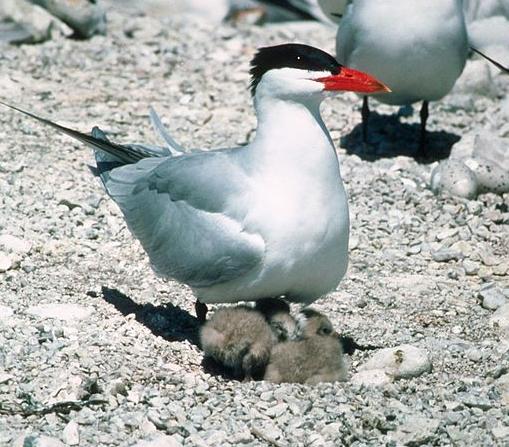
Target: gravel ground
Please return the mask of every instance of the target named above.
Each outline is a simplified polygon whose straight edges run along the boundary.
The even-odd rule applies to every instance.
[[[93,163],[90,150],[5,108],[0,115],[0,445],[157,446],[224,446],[509,445],[509,196],[483,195],[473,201],[432,195],[427,185],[433,164],[419,164],[410,156],[416,149],[418,114],[398,120],[384,116],[395,109],[378,105],[370,150],[360,145],[359,99],[348,94],[326,101],[323,114],[340,153],[343,174],[350,198],[352,228],[350,268],[338,290],[315,304],[328,315],[340,332],[352,336],[358,343],[398,349],[391,356],[410,363],[410,373],[397,373],[380,352],[355,352],[349,360],[350,381],[316,386],[233,381],[202,365],[191,291],[180,284],[159,280],[149,268],[146,257],[127,230],[119,212],[86,166]],[[1,98],[86,132],[97,123],[117,141],[156,141],[146,115],[150,104],[160,112],[177,140],[186,146],[217,147],[246,143],[252,136],[255,122],[248,90],[248,64],[256,46],[297,40],[333,51],[334,30],[313,22],[237,28],[175,20],[165,23],[110,11],[108,35],[86,41],[58,40],[35,46],[1,47]],[[452,145],[468,144],[481,129],[503,137],[509,137],[508,77],[495,76],[489,94],[469,95],[469,85],[430,109],[431,146],[438,157],[448,153]]]

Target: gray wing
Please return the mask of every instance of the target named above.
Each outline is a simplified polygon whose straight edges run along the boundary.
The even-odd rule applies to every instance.
[[[113,169],[105,183],[105,187],[122,211],[129,228],[145,249],[156,272],[165,277],[170,277],[194,287],[204,287],[228,281],[243,275],[260,263],[265,247],[260,235],[247,233],[242,226],[241,207],[246,205],[242,195],[248,180],[242,170],[238,167],[229,153],[215,151],[191,154],[177,157],[143,159],[137,163]]]

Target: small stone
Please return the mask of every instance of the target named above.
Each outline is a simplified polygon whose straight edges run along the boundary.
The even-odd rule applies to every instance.
[[[501,264],[496,265],[493,267],[493,271],[494,275],[500,276],[504,276],[508,274],[509,270],[509,266],[504,263],[499,263]]]
[[[14,376],[10,374],[2,372],[0,372],[0,384],[8,383]]]
[[[267,409],[266,414],[270,417],[274,418],[278,418],[280,416],[287,410],[288,406],[288,405],[284,403],[280,403],[280,404],[275,405]]]
[[[57,31],[63,35],[71,35],[72,31],[62,22],[38,5],[35,5],[26,0],[3,0],[0,3],[0,16],[5,17],[10,21],[15,23],[26,32],[9,41],[15,43],[35,43],[47,40]]]
[[[489,267],[494,266],[500,264],[500,260],[494,256],[489,252],[485,250],[480,250],[479,253],[481,260],[484,265]]]
[[[13,258],[5,253],[4,253],[0,251],[0,273],[3,273],[13,268],[14,264]]]
[[[379,351],[360,368],[360,370],[383,370],[389,375],[397,379],[403,379],[417,377],[426,372],[431,371],[432,364],[426,351],[411,345],[400,345],[399,347],[383,349]]]
[[[53,318],[66,321],[87,319],[90,316],[92,312],[91,308],[75,304],[65,303],[56,303],[52,304],[45,304],[31,307],[27,309],[26,313],[42,318]]]
[[[496,287],[492,287],[481,290],[478,294],[482,301],[482,307],[489,310],[496,310],[500,307],[507,303],[507,300],[505,296],[502,292],[500,288]]]
[[[461,260],[464,256],[459,252],[455,250],[447,248],[443,248],[436,251],[432,252],[432,257],[434,261],[439,262],[447,262],[453,260]]]
[[[491,278],[493,274],[493,270],[490,268],[484,266],[480,266],[477,276],[482,279],[486,279],[486,280]]]
[[[26,437],[25,436],[23,443],[23,447],[65,447],[65,444],[60,441],[59,439],[43,435],[37,436],[39,435],[31,435]]]
[[[125,380],[119,378],[111,381],[108,388],[108,392],[112,395],[115,396],[121,394],[119,395],[127,396],[128,392],[127,388],[127,384]]]
[[[479,264],[476,262],[466,259],[465,259],[462,264],[466,274],[469,275],[475,275],[479,270]]]
[[[502,375],[495,382],[497,387],[500,391],[501,395],[501,400],[505,405],[509,406],[509,374],[507,373]]]
[[[65,427],[63,431],[62,438],[64,442],[68,445],[79,445],[79,428],[78,424],[74,421],[71,420]]]
[[[146,418],[142,421],[142,422],[139,427],[141,432],[147,435],[150,434],[157,432],[157,427],[150,421]]]
[[[484,411],[491,409],[494,405],[486,398],[466,393],[463,393],[460,397],[460,401],[466,406],[470,408],[478,408]]]
[[[422,244],[421,243],[417,243],[419,244],[412,245],[408,247],[407,252],[408,255],[413,255],[418,254],[421,252],[422,248]]]
[[[174,437],[157,433],[135,443],[131,447],[182,447],[182,444],[175,439]]]
[[[467,209],[469,213],[475,215],[479,215],[483,209],[484,209],[483,204],[478,201],[471,201],[467,203]]]
[[[94,1],[86,0],[37,0],[38,4],[50,12],[53,16],[57,17],[75,31],[76,35],[82,38],[88,38],[96,34],[106,34],[106,15],[103,7],[98,4]]]
[[[12,316],[14,312],[12,308],[8,307],[9,306],[0,305],[0,320],[5,319],[6,319]]]
[[[253,440],[253,436],[250,431],[247,427],[243,429],[238,430],[230,436],[229,437],[230,443],[235,446],[238,446],[239,444],[243,444],[251,442]]]
[[[31,249],[32,245],[30,242],[8,234],[4,234],[0,236],[0,247],[7,251],[20,254],[24,254],[28,253]]]
[[[492,429],[492,433],[494,437],[495,438],[499,440],[509,442],[509,426],[505,426],[500,424],[493,428]]]
[[[509,302],[499,307],[494,313],[490,319],[491,324],[499,328],[503,331],[509,330]]]
[[[481,351],[477,349],[471,349],[466,352],[466,354],[467,358],[472,361],[474,362],[478,362],[482,360],[483,356]]]
[[[404,423],[391,437],[392,437],[401,444],[397,445],[416,446],[424,444],[434,444],[432,441],[434,435],[437,431],[440,424],[438,420],[425,418],[420,416],[409,416]]]
[[[455,236],[458,234],[459,230],[458,228],[454,228],[450,229],[447,229],[440,232],[436,235],[436,239],[439,241],[443,241],[444,240]]]
[[[363,385],[369,387],[377,387],[385,385],[391,382],[392,380],[391,376],[386,373],[383,369],[374,369],[368,370],[360,371],[353,375],[351,379],[351,383],[358,385]]]

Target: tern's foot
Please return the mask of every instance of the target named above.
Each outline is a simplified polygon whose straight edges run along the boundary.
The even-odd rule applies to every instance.
[[[198,300],[197,300],[195,304],[195,310],[198,321],[202,324],[205,323],[207,314],[208,312],[208,308],[206,304],[202,303]]]

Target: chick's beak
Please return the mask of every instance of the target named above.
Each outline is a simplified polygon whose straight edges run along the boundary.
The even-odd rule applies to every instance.
[[[314,80],[324,84],[324,90],[329,91],[349,91],[361,93],[384,93],[391,92],[390,88],[385,85],[374,77],[364,72],[342,66],[338,74],[333,75],[316,79]]]

